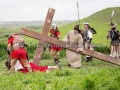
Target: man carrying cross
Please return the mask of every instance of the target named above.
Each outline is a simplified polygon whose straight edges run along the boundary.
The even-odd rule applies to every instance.
[[[48,31],[51,24],[54,12],[55,10],[51,8],[49,8],[48,13],[45,21],[44,27],[43,27],[42,34],[39,33],[36,33],[36,32],[23,28],[20,29],[20,32],[21,34],[31,37],[32,38],[39,40],[39,44],[42,44],[42,47],[40,47],[36,49],[36,52],[34,56],[34,59],[33,62],[34,64],[39,65],[39,64],[43,50],[43,46],[44,46],[43,43],[46,43],[47,42],[47,43],[51,43],[51,44],[59,44],[59,46],[66,48],[66,49],[68,49],[69,51],[71,50],[71,52],[75,52],[73,54],[72,53],[70,57],[72,57],[72,59],[75,57],[75,54],[76,56],[79,55],[79,53],[81,54],[88,55],[96,58],[105,61],[105,62],[108,62],[113,64],[120,65],[120,62],[119,59],[108,56],[111,56],[106,55],[99,52],[97,52],[93,50],[90,50],[85,48],[84,49],[83,52],[79,52],[79,50],[82,51],[83,48],[82,47],[80,47],[81,45],[80,45],[80,42],[82,43],[84,41],[82,40],[82,36],[80,34],[78,34],[78,31],[80,31],[77,28],[75,30],[77,30],[74,32],[74,30],[73,30],[69,32],[68,35],[66,35],[67,38],[66,39],[66,41],[68,41],[68,42],[63,41],[47,36],[48,35]],[[75,43],[76,45],[75,48],[74,47],[72,47],[72,45],[68,43],[69,42],[71,41],[72,44],[72,41],[74,42],[73,38],[75,38],[76,42],[78,42],[78,43]],[[78,56],[78,58],[75,59],[75,60],[72,61],[75,62],[79,61],[79,56]],[[69,40],[69,37],[67,37],[67,36],[69,36],[70,33],[71,35],[70,37],[72,40]],[[81,64],[80,64],[81,62],[80,63],[78,62],[78,65],[77,66],[80,67]],[[77,38],[75,38],[75,36],[78,37],[78,39]],[[73,38],[72,38],[72,35],[73,35]],[[76,41],[79,40],[79,41]],[[77,61],[74,61],[77,60]],[[81,41],[79,42],[79,41]],[[77,46],[79,46],[77,47]],[[78,27],[78,26],[77,26]],[[77,31],[77,32],[76,31]],[[73,32],[74,32],[74,33]],[[83,44],[82,44],[83,45]],[[81,50],[80,49],[81,49]],[[77,53],[78,53],[78,54]],[[71,59],[70,59],[71,60]]]
[[[67,49],[66,52],[68,60],[68,66],[70,66],[74,68],[82,67],[81,66],[81,58],[79,53],[75,53],[78,52],[83,51],[83,40],[81,34],[78,32],[80,32],[79,27],[79,25],[76,25],[74,28],[74,30],[69,31],[65,37],[64,36],[64,41],[74,44],[72,45],[74,49],[74,45],[78,46],[77,47],[77,51],[75,52]]]

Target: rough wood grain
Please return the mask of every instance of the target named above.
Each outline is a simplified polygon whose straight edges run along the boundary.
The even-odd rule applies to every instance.
[[[20,33],[26,36],[39,40],[45,41],[50,43],[59,45],[60,46],[73,51],[76,52],[76,47],[72,47],[72,45],[70,44],[67,43],[69,42],[60,41],[62,40],[55,39],[51,37],[44,35],[38,33],[30,30],[29,29],[21,28]],[[84,49],[83,52],[79,52],[82,54],[88,55],[101,60],[107,62],[117,65],[119,65],[120,67],[120,60],[116,58],[114,58],[108,55],[102,54],[102,53],[87,49]]]
[[[48,35],[49,31],[52,21],[54,15],[55,9],[49,8],[48,11],[45,22],[43,27],[42,34],[44,35]],[[41,41],[39,40],[38,46],[41,45],[41,46],[36,48],[36,51],[34,55],[33,63],[37,65],[39,65],[42,55],[44,47],[45,46],[41,44],[46,43],[46,41]]]

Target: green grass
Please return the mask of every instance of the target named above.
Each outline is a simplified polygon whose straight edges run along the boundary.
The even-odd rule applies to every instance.
[[[61,64],[63,71],[61,71],[57,70],[49,73],[42,73],[38,72],[29,74],[23,74],[18,72],[14,74],[7,74],[7,71],[5,65],[4,67],[5,60],[1,60],[3,61],[0,63],[1,68],[0,69],[0,82],[0,90],[119,90],[120,88],[120,67],[95,59],[91,62],[89,63],[85,63],[83,58],[82,60],[82,67],[78,69],[74,69],[67,66],[67,60],[66,58],[62,58],[60,59],[61,63],[59,64]],[[48,59],[50,60],[41,60],[41,65],[54,65],[52,59]]]
[[[94,34],[93,37],[93,43],[101,43],[105,45],[106,45],[107,41],[106,38],[108,29],[109,31],[110,29],[110,25],[109,25],[110,23],[112,10],[113,10],[114,8],[115,12],[113,19],[113,22],[117,24],[117,29],[120,30],[120,18],[119,20],[120,12],[120,7],[117,7],[113,8],[108,8],[97,12],[92,15],[89,15],[91,16],[85,18],[80,21],[81,25],[81,29],[84,29],[83,25],[85,21],[87,21],[91,24],[89,25],[94,28],[97,32],[97,34]],[[61,39],[63,39],[63,37],[67,34],[69,30],[72,30],[75,25],[79,23],[78,22],[74,22],[74,23],[69,24],[62,27],[60,27],[61,35]]]
[[[120,14],[120,7],[115,7],[113,8],[108,8],[97,12],[93,14],[88,17],[85,18],[80,21],[81,23],[81,29],[84,29],[83,24],[86,20],[90,23],[90,26],[95,28],[97,32],[97,34],[94,34],[93,37],[93,43],[98,44],[96,43],[101,43],[105,45],[107,44],[106,35],[107,35],[107,31],[111,29],[110,28],[109,24],[110,24],[111,13],[114,8],[115,12],[113,19],[113,22],[117,24],[117,29],[120,30],[120,22],[119,18]],[[11,33],[18,32],[20,29],[20,27],[12,26],[4,30],[5,29],[1,29],[3,28],[1,25],[0,30],[0,42],[2,42],[7,43],[4,41],[8,39],[6,38],[5,38],[3,33],[8,34],[10,35]],[[59,27],[59,29],[61,33],[61,38],[59,39],[63,39],[68,32],[73,29],[73,27],[77,24],[79,23],[77,22],[72,23],[67,25],[63,25]],[[34,39],[28,38],[30,37],[23,36],[27,44],[28,43],[32,42],[34,43],[38,43],[38,41]],[[35,30],[33,31],[40,32],[42,31],[38,29],[34,29]],[[25,27],[24,25],[23,27]]]
[[[119,90],[120,88],[120,67],[97,59],[93,59],[93,61],[88,63],[85,62],[85,56],[82,56],[82,67],[77,69],[77,68],[75,69],[67,66],[67,59],[65,56],[65,50],[61,51],[60,54],[60,64],[62,67],[63,71],[58,70],[52,71],[54,72],[44,73],[36,72],[28,74],[23,74],[19,72],[18,72],[14,74],[7,74],[8,71],[7,70],[4,64],[7,59],[6,54],[7,56],[5,44],[0,44],[0,67],[1,65],[0,72],[0,90]],[[40,65],[54,65],[53,60],[50,56],[49,54],[44,52],[42,56],[42,61],[41,59]],[[30,58],[34,58],[33,57],[35,51],[35,47],[31,46],[32,47],[27,47],[28,53]],[[94,48],[99,51],[106,53],[105,52],[102,48],[103,47],[98,47],[101,48],[100,50],[96,47]],[[32,59],[29,60],[32,61]],[[103,48],[105,48],[104,46]]]
[[[6,35],[10,36],[11,34],[15,33],[19,33],[20,27],[18,27],[11,30],[4,29],[6,30],[2,29],[0,29],[0,43],[6,43],[7,41],[8,36],[7,38]],[[32,38],[22,35],[21,36],[23,37],[27,44],[31,43],[31,42],[36,44],[37,42],[38,44],[38,40],[36,40]],[[42,31],[38,29],[33,29],[33,31],[41,33],[40,32]],[[14,27],[15,26],[11,26],[10,28]]]
[[[85,63],[85,57],[82,57],[82,67],[78,69],[74,69],[67,66],[67,58],[63,56],[65,56],[65,51],[61,51],[60,61],[62,61],[60,63],[62,67],[63,71],[59,71],[59,70],[52,72],[45,74],[47,73],[42,73],[38,72],[29,74],[23,74],[18,72],[14,74],[7,74],[7,70],[4,64],[7,58],[6,55],[7,55],[5,49],[6,49],[5,45],[2,45],[1,43],[6,43],[7,39],[8,38],[4,36],[7,35],[9,35],[15,32],[18,32],[20,27],[14,27],[13,25],[12,29],[8,30],[4,30],[2,26],[0,26],[0,71],[0,90],[120,90],[120,67],[115,65],[104,62],[97,59],[95,59],[91,62],[89,63]],[[96,35],[93,35],[93,43],[98,44],[96,43],[100,43],[106,45],[106,36],[108,29],[109,31],[110,15],[113,9],[115,9],[115,14],[114,19],[113,17],[114,22],[118,24],[117,28],[120,29],[120,22],[119,18],[120,14],[120,7],[115,7],[117,8],[109,8],[96,13],[82,20],[81,21],[81,28],[83,28],[83,23],[87,20],[89,21],[90,25],[96,29],[97,33]],[[62,40],[69,30],[72,30],[76,23],[77,25],[78,23],[79,22],[76,22],[66,25],[60,27],[61,34],[61,38]],[[40,65],[54,65],[53,61],[50,56],[51,55],[47,54],[44,52]],[[95,47],[95,50],[105,53],[109,52],[109,47]],[[30,42],[35,43],[39,42],[38,41],[27,37],[25,36],[23,36],[23,37],[28,45],[29,45]],[[33,57],[35,50],[35,48],[34,47],[30,47],[29,49],[28,47],[28,53],[31,59]],[[33,31],[39,32],[42,30],[35,30]]]

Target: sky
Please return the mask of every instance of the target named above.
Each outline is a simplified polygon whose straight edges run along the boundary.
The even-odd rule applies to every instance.
[[[116,7],[120,6],[120,0],[6,0],[0,0],[0,21],[37,21],[35,20],[40,21],[40,20],[44,21],[46,17],[47,12],[49,7],[54,8],[56,10],[55,13],[53,20],[76,20],[78,19],[77,6],[76,4],[77,2],[78,1],[79,5],[79,13],[80,19],[84,18],[96,12],[109,7]]]

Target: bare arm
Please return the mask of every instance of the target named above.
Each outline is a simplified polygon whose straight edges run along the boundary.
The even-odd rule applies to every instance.
[[[10,50],[11,46],[10,42],[7,46],[7,50],[11,51]]]

